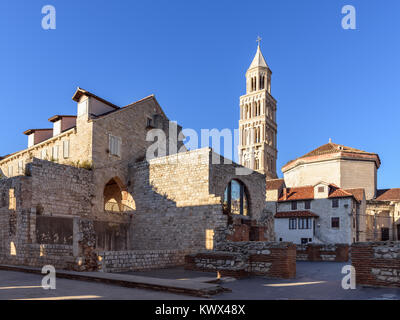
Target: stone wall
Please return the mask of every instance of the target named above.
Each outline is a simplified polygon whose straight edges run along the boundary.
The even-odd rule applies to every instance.
[[[258,173],[253,173],[247,176],[238,176],[235,169],[238,165],[218,164],[212,164],[213,151],[209,148],[205,148],[156,159],[146,162],[132,164],[130,178],[131,184],[128,189],[135,199],[136,209],[131,225],[132,245],[134,250],[179,249],[188,249],[194,252],[205,249],[207,231],[214,231],[219,228],[228,228],[228,216],[223,214],[222,203],[225,189],[231,179],[238,179],[244,183],[249,194],[250,212],[250,218],[259,222],[268,230],[264,238],[270,240],[273,229],[273,221],[265,219],[264,207],[265,201],[265,176]]]
[[[93,196],[93,172],[88,170],[41,160],[34,158],[32,163],[28,164],[27,168],[32,181],[32,195],[30,207],[36,209],[36,213],[44,215],[73,216],[89,216],[91,213],[91,203]]]
[[[252,275],[260,275],[275,278],[294,278],[296,274],[296,246],[291,243],[255,242],[232,242],[228,241],[223,243],[219,243],[215,251],[206,251],[186,256],[185,261],[185,269],[209,272],[218,272],[223,276],[231,276],[240,278]]]
[[[143,271],[147,270],[180,266],[184,264],[184,258],[188,251],[180,250],[138,250],[134,251],[108,251],[98,252],[98,271],[109,272]]]
[[[356,283],[360,285],[394,287],[400,287],[400,242],[388,241],[386,242],[371,242],[357,243],[353,244],[351,249],[352,255],[352,264],[356,272]]]
[[[4,252],[0,253],[0,264],[15,265],[23,265],[37,267],[42,267],[46,265],[52,265],[57,268],[64,269],[72,269],[75,261],[73,254],[73,250],[72,246],[64,245],[51,245],[29,244],[28,245],[16,247],[16,255]]]
[[[349,260],[349,248],[350,248],[348,244],[309,244],[305,245],[297,245],[296,247],[297,255],[296,259],[299,261],[323,261],[346,262]]]

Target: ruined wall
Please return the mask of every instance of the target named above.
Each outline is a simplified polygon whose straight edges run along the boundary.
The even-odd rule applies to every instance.
[[[87,216],[91,214],[91,203],[93,195],[93,186],[92,171],[87,170],[65,165],[58,164],[51,162],[34,159],[28,166],[32,182],[32,200],[31,207],[36,209],[36,213],[44,215],[75,216]]]
[[[98,267],[99,271],[108,272],[146,271],[147,270],[180,266],[184,264],[184,257],[188,252],[184,250],[140,250],[138,251],[100,251],[98,254]]]
[[[204,248],[206,236],[206,230],[212,230],[219,226],[227,226],[227,217],[222,214],[221,198],[209,193],[209,154],[208,149],[202,149],[163,158],[151,160],[150,163],[145,162],[133,164],[131,168],[131,185],[128,190],[134,197],[136,205],[136,211],[133,217],[131,233],[132,237],[131,242],[134,250],[147,249],[151,250],[162,249],[200,249]]]
[[[228,217],[222,213],[222,203],[225,189],[231,179],[238,179],[244,183],[248,191],[250,218],[272,224],[271,220],[266,219],[264,210],[265,198],[265,177],[257,172],[247,176],[238,176],[235,171],[236,165],[222,164],[211,164],[212,158],[212,152],[210,148],[205,148],[153,160],[146,162],[132,164],[129,192],[133,195],[136,205],[136,211],[133,218],[131,232],[133,249],[185,249],[200,250],[205,248],[207,232],[212,232],[218,228],[226,228],[228,224]],[[273,227],[265,229],[268,230],[266,238],[270,237],[269,233],[273,232]]]
[[[297,261],[323,261],[346,262],[349,260],[349,248],[350,248],[348,244],[309,244],[305,245],[296,245],[297,255]]]
[[[215,251],[206,251],[186,256],[185,261],[185,269],[209,272],[218,271],[223,276],[232,276],[238,278],[254,275],[260,275],[275,278],[294,278],[296,274],[296,245],[291,243],[253,242],[228,242],[218,245]]]
[[[352,264],[356,271],[356,283],[360,285],[394,287],[400,287],[400,242],[390,241],[385,242],[371,242],[357,243],[353,244],[351,248]]]

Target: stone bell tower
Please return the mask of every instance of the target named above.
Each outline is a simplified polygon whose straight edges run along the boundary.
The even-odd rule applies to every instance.
[[[240,164],[254,170],[266,175],[268,180],[277,178],[276,170],[277,148],[276,100],[271,96],[271,71],[266,62],[261,52],[260,45],[261,38],[257,38],[258,44],[256,55],[246,73],[246,94],[240,97],[239,144],[239,154]]]

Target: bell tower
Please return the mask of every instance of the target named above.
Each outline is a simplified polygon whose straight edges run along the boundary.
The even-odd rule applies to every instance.
[[[246,167],[266,175],[268,180],[277,178],[276,170],[277,148],[276,100],[271,96],[271,77],[272,73],[263,56],[260,46],[261,38],[257,38],[258,45],[257,51],[253,60],[246,73],[246,94],[240,97],[239,144],[239,154],[240,164]]]

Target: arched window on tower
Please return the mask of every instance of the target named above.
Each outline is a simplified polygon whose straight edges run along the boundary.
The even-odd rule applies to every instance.
[[[249,214],[249,204],[247,191],[245,185],[241,181],[237,180],[231,180],[226,188],[224,193],[223,208],[223,212],[226,214],[238,214],[248,216]]]

